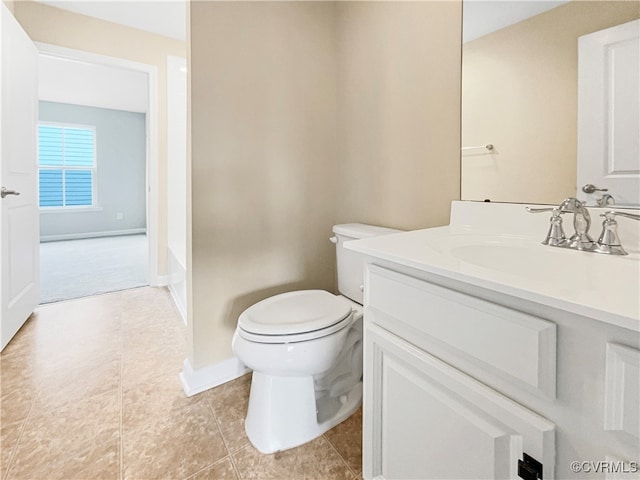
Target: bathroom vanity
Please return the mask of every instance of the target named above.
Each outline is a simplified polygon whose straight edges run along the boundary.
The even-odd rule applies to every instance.
[[[640,372],[640,230],[638,222],[620,220],[619,232],[629,256],[611,256],[555,248],[540,244],[548,228],[548,216],[528,215],[523,205],[453,202],[450,226],[396,234],[350,242],[344,246],[368,256],[365,272],[363,478],[425,479],[540,478],[639,478]],[[597,238],[601,222],[598,209],[592,209],[592,235]]]

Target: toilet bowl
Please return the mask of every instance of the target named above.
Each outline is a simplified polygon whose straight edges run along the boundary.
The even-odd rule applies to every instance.
[[[256,449],[263,453],[271,453],[295,447],[312,440],[350,416],[362,402],[362,281],[364,262],[360,255],[342,248],[343,241],[370,236],[394,233],[398,230],[359,224],[335,225],[332,240],[337,245],[338,291],[350,294],[350,298],[320,290],[304,290],[285,293],[268,298],[251,306],[240,315],[232,342],[233,353],[253,372],[245,429],[249,439]]]

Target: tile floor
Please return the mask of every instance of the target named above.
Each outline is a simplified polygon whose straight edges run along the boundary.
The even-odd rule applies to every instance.
[[[47,305],[38,309],[0,356],[1,376],[0,476],[2,480],[105,479],[224,479],[361,479],[361,416],[360,412],[314,441],[301,447],[272,455],[262,455],[250,445],[244,433],[243,421],[247,405],[250,380],[249,375],[190,398],[184,396],[178,377],[185,354],[184,348],[185,330],[166,289],[146,287]]]

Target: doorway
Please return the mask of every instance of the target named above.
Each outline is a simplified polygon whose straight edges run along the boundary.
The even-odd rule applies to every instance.
[[[52,126],[63,134],[66,126],[72,134],[86,128],[93,129],[95,136],[93,140],[95,161],[92,181],[86,180],[84,204],[64,206],[65,194],[58,192],[58,205],[40,205],[41,263],[41,304],[157,283],[157,194],[153,188],[157,167],[156,136],[155,67],[119,59],[48,45],[35,43],[39,51],[39,68],[40,129]],[[40,167],[41,186],[46,167]],[[80,163],[72,157],[72,165]]]

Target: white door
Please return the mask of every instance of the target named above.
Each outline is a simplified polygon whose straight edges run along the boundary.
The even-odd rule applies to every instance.
[[[583,185],[590,184],[608,191],[619,205],[640,206],[640,19],[628,23],[579,37],[578,108],[578,139],[577,196],[593,205],[600,192],[589,194],[582,191]]]
[[[37,306],[39,302],[39,241],[37,171],[37,136],[36,132],[38,109],[37,74],[37,49],[4,4],[0,2],[1,32],[0,84],[1,88],[0,104],[0,182],[3,192],[0,202],[0,351],[4,348]]]

